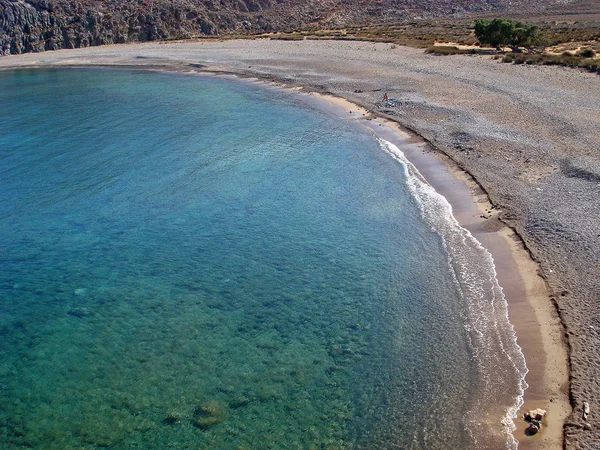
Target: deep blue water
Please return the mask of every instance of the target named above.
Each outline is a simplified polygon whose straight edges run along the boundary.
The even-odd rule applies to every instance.
[[[339,117],[318,110],[294,94],[223,79],[176,74],[107,70],[37,70],[0,72],[0,443],[2,449],[30,447],[42,449],[93,448],[198,449],[486,448],[476,435],[486,435],[492,449],[507,440],[497,424],[518,393],[515,379],[498,375],[497,384],[506,405],[488,405],[491,423],[473,427],[473,409],[481,411],[489,374],[478,358],[465,287],[455,269],[449,242],[424,214],[423,203],[408,186],[409,171],[370,134]]]

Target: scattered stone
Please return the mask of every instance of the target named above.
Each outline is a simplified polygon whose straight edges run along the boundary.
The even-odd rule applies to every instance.
[[[586,421],[590,413],[590,407],[588,402],[583,402],[583,419]]]
[[[583,427],[583,429],[587,431],[591,431],[592,429],[592,427],[590,423],[586,422]]]
[[[527,431],[528,435],[532,435],[537,434],[542,427],[542,423],[543,419],[547,413],[547,411],[542,409],[537,409],[529,411],[524,413],[524,420],[530,423],[526,431]]]

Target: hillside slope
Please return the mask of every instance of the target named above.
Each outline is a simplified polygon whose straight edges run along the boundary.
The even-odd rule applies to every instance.
[[[234,33],[241,34],[298,29],[340,27],[356,24],[385,23],[486,11],[540,11],[565,2],[560,0],[441,0],[434,2],[427,0],[107,0],[0,0],[0,55],[117,43],[222,35]]]

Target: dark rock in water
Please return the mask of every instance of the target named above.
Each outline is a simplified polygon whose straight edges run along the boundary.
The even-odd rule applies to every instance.
[[[181,415],[177,413],[168,413],[163,420],[163,423],[170,425],[175,424],[181,421]]]
[[[92,316],[93,314],[91,311],[86,308],[74,308],[67,311],[67,314],[79,318],[84,318]]]
[[[586,422],[583,427],[583,429],[587,431],[591,431],[593,428],[590,423],[588,423]]]
[[[527,429],[530,435],[534,435],[537,434],[540,428],[535,423],[531,423]]]
[[[227,406],[221,401],[212,400],[205,402],[194,409],[194,416],[192,420],[193,425],[203,430],[206,430],[226,420],[227,416]]]
[[[229,404],[230,407],[234,409],[240,408],[246,406],[250,403],[250,399],[244,395],[240,395],[240,396],[235,397]]]

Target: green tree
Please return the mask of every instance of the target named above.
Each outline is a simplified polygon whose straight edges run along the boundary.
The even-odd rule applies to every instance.
[[[475,19],[475,34],[481,44],[497,47],[503,45],[507,45],[516,50],[520,46],[530,46],[535,45],[539,37],[539,28],[535,25],[521,22],[514,20],[497,18],[492,20],[486,19]]]

